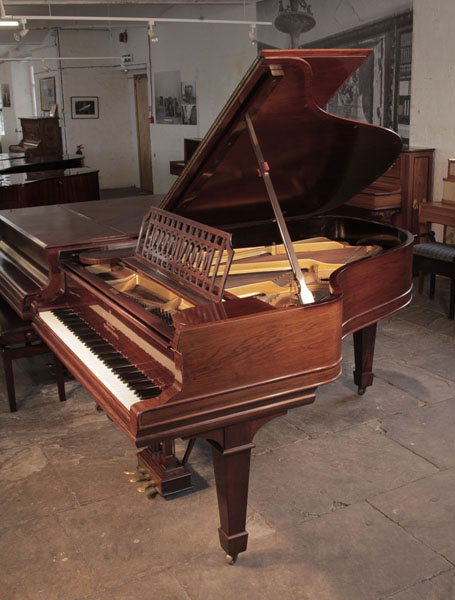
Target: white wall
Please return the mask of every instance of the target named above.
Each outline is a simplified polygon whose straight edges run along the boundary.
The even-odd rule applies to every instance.
[[[413,58],[412,67],[411,112],[411,144],[417,146],[435,147],[434,191],[433,195],[434,201],[440,201],[442,194],[443,177],[447,176],[447,159],[455,156],[455,111],[454,107],[455,89],[455,38],[453,28],[455,21],[455,0],[414,0]],[[455,236],[452,231],[451,240],[455,244]]]
[[[182,23],[160,23],[155,27],[160,41],[150,45],[146,26],[128,28],[128,43],[120,43],[118,37],[121,30],[116,28],[101,30],[59,30],[48,48],[35,50],[34,56],[52,56],[54,52],[62,56],[119,56],[130,53],[134,57],[130,72],[125,73],[119,67],[119,61],[63,61],[59,64],[49,61],[50,72],[45,72],[40,63],[36,63],[36,84],[38,93],[40,78],[56,76],[57,99],[66,135],[64,140],[68,153],[74,153],[78,144],[83,144],[87,166],[100,169],[100,184],[102,188],[139,186],[139,179],[133,79],[134,73],[144,72],[149,76],[149,103],[152,116],[154,103],[153,76],[155,72],[180,71],[182,81],[195,81],[198,107],[198,125],[150,124],[153,168],[154,193],[166,193],[176,178],[169,173],[169,161],[183,158],[183,138],[188,137],[203,137],[256,55],[257,48],[251,44],[248,35],[248,26]],[[255,20],[255,6],[228,6],[174,6],[166,9],[166,17],[207,18],[234,20]],[[99,96],[99,119],[73,119],[71,113],[71,96]]]
[[[7,152],[10,145],[18,143],[22,137],[20,130],[20,117],[32,116],[33,112],[32,98],[30,92],[31,85],[30,66],[29,62],[7,62],[0,65],[0,83],[5,83],[9,85],[11,101],[11,107],[3,107],[3,113],[5,128],[5,134],[2,138],[2,148],[3,152]]]
[[[100,170],[100,188],[128,187],[139,184],[136,132],[134,112],[130,110],[134,98],[131,88],[131,82],[123,71],[118,67],[119,61],[103,60],[89,61],[62,61],[61,68],[63,95],[63,108],[65,116],[66,136],[68,152],[74,153],[79,145],[83,145],[83,153],[86,158],[86,165]],[[60,52],[61,56],[119,56],[120,52],[115,46],[114,40],[119,36],[117,31],[61,31],[59,32]],[[78,97],[97,97],[98,101],[99,117],[87,119],[73,118],[71,98]]]
[[[256,56],[257,48],[251,44],[248,35],[248,26],[201,24],[178,24],[160,23],[155,27],[160,42],[151,44],[152,72],[180,71],[182,81],[195,81],[198,107],[198,125],[182,125],[154,124],[151,128],[151,136],[154,172],[155,193],[165,193],[175,180],[175,176],[169,175],[169,161],[183,159],[183,137],[203,137],[217,116],[232,92]],[[244,7],[220,7],[211,14],[213,18],[222,19],[255,20],[255,7],[247,6],[244,13]],[[202,12],[200,7],[180,7],[167,11],[166,16],[177,16],[194,17]],[[209,13],[206,8],[204,13],[208,17]]]

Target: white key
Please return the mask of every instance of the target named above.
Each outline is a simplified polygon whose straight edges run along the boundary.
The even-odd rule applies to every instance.
[[[50,311],[44,311],[39,313],[40,318],[51,328],[54,333],[86,366],[93,374],[97,378],[112,392],[119,401],[122,404],[129,410],[132,405],[142,399],[132,390],[113,372],[99,359],[97,355],[78,339],[74,333]]]

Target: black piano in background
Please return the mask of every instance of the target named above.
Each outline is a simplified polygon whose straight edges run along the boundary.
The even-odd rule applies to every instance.
[[[400,152],[401,141],[392,131],[327,114],[322,108],[371,51],[363,49],[335,50],[267,50],[255,61],[159,208],[152,207],[143,219],[137,242],[105,225],[103,217],[83,219],[70,211],[52,208],[52,219],[34,208],[0,213],[0,291],[24,318],[31,318],[35,329],[115,423],[139,449],[140,464],[152,473],[157,491],[165,495],[189,487],[188,473],[172,452],[174,439],[207,439],[212,448],[220,517],[219,540],[231,563],[247,546],[246,520],[250,458],[254,436],[260,427],[291,409],[314,402],[317,387],[335,380],[341,373],[341,339],[354,334],[355,380],[361,394],[372,382],[376,322],[405,306],[411,299],[412,235],[387,224],[325,214],[359,193],[389,167]]]
[[[4,174],[38,172],[43,171],[74,168],[79,168],[84,166],[84,156],[79,154],[41,155],[36,156],[32,155],[8,154],[4,153],[0,155],[0,175]]]

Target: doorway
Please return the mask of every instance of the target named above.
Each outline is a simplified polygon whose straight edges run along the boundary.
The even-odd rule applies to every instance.
[[[148,100],[148,79],[146,74],[136,74],[134,78],[137,135],[140,181],[140,188],[153,193],[153,181],[149,115]]]

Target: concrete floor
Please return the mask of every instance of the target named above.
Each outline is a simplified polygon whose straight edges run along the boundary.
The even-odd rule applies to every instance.
[[[0,600],[206,600],[289,600],[453,600],[455,594],[455,324],[446,319],[447,284],[438,281],[438,298],[433,302],[417,295],[410,307],[379,325],[374,384],[363,397],[359,397],[352,382],[352,341],[345,343],[345,372],[341,380],[318,390],[317,401],[267,425],[258,433],[252,465],[248,519],[249,547],[234,566],[226,565],[217,537],[218,516],[210,453],[205,443],[198,443],[191,460],[196,490],[168,501],[139,494],[122,471],[135,466],[135,449],[104,415],[96,411],[92,399],[76,381],[67,382],[68,402],[59,404],[47,357],[20,361],[16,366],[19,412],[10,415],[4,391],[0,400]]]

